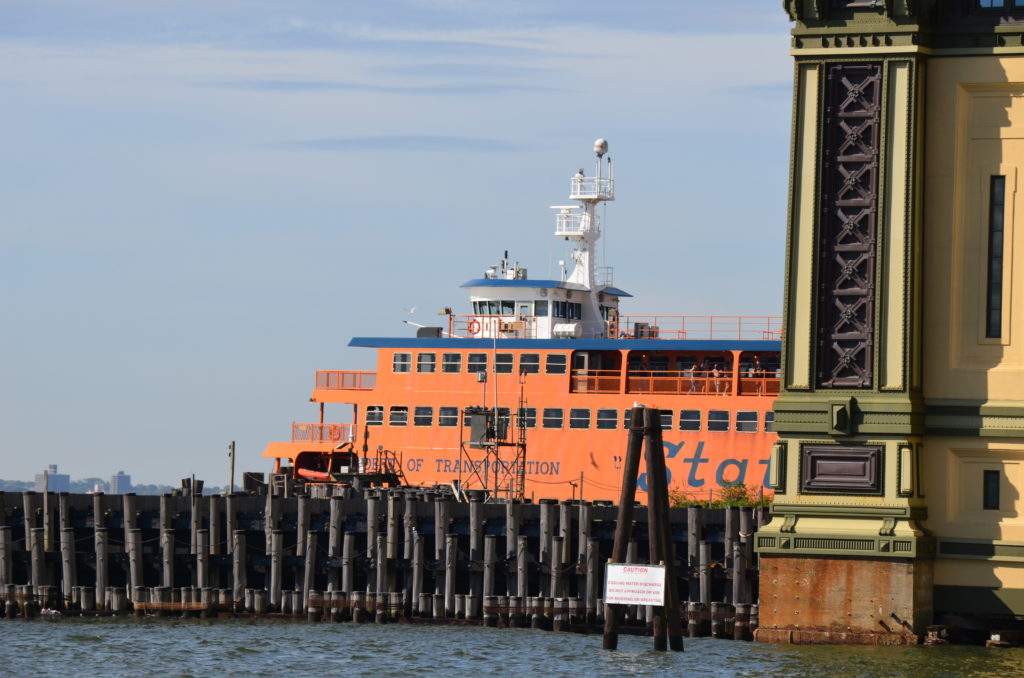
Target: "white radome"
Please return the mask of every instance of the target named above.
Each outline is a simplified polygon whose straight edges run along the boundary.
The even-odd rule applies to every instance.
[[[603,138],[598,138],[594,143],[594,150],[596,154],[600,157],[604,156],[608,151],[608,144],[607,140]]]

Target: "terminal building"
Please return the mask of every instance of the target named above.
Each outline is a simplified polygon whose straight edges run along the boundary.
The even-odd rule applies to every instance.
[[[773,520],[756,537],[762,565],[759,639],[798,642],[916,643],[931,623],[982,629],[1014,628],[1024,611],[1024,186],[1024,101],[1024,0],[785,0],[784,6],[793,22],[794,108],[788,217],[782,389],[774,408],[779,441],[772,452]]]
[[[39,492],[49,491],[57,493],[70,491],[70,475],[58,473],[58,466],[50,464],[46,471],[35,474],[34,481],[34,491]]]

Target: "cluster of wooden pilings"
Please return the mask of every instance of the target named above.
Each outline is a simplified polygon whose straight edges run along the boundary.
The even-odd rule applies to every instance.
[[[611,554],[617,508],[601,502],[540,500],[536,503],[490,503],[481,492],[468,491],[461,502],[450,493],[413,488],[352,490],[344,487],[318,488],[334,496],[235,494],[211,497],[186,492],[156,496],[49,493],[0,493],[0,589],[6,617],[30,616],[50,610],[66,614],[141,614],[209,616],[223,614],[298,616],[313,620],[391,621],[412,620],[565,630],[598,630],[603,620],[603,566]],[[682,611],[690,635],[748,638],[757,622],[757,583],[753,533],[766,516],[763,508],[708,509],[694,506],[671,509],[670,521]],[[647,562],[649,544],[645,513],[637,510],[626,562]],[[642,631],[649,621],[650,609],[636,606],[626,610],[623,631]]]

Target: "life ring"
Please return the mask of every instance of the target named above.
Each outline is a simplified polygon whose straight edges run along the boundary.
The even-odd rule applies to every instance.
[[[467,328],[469,334],[474,335],[478,334],[481,329],[481,325],[478,320],[474,319],[469,322]]]
[[[331,425],[329,429],[329,435],[331,440],[336,442],[340,440],[341,436],[341,430],[339,426],[335,425]]]

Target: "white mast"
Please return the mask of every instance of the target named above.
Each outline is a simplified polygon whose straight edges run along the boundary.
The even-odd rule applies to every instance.
[[[571,256],[575,266],[566,281],[583,287],[587,298],[582,301],[584,308],[582,323],[583,336],[603,336],[605,324],[601,314],[595,277],[596,261],[596,243],[601,235],[599,218],[596,213],[597,203],[614,200],[614,185],[611,156],[605,158],[609,146],[605,139],[598,139],[593,146],[596,155],[595,176],[586,177],[582,168],[571,180],[570,200],[579,201],[580,205],[551,207],[560,211],[556,216],[556,235],[574,241],[574,249]]]

